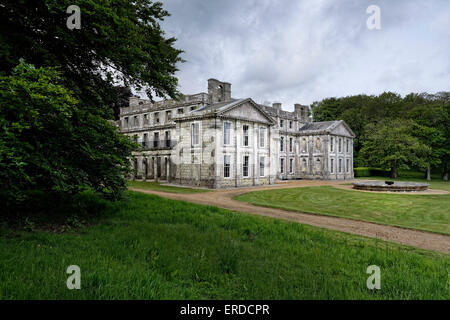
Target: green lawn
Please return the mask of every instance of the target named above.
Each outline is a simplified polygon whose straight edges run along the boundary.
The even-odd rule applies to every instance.
[[[160,183],[151,181],[128,181],[129,188],[130,187],[151,190],[166,192],[173,193],[194,193],[207,192],[211,190],[205,189],[198,189],[194,188],[182,187],[162,185]]]
[[[450,234],[450,195],[411,195],[375,193],[369,193],[339,189],[327,186],[321,187],[312,187],[285,189],[278,189],[250,192],[236,197],[237,200],[245,201],[257,205],[296,211],[342,217],[378,223],[446,234]]]
[[[212,207],[165,199],[156,196],[129,192],[129,200],[111,205],[99,222],[75,232],[59,234],[41,231],[23,232],[0,229],[0,299],[450,299],[448,280],[450,259],[448,255],[426,251],[375,240],[269,218],[236,213]],[[67,290],[66,285],[66,267],[77,264],[81,269],[81,290]],[[368,265],[378,265],[381,269],[381,291],[369,291],[366,286]]]
[[[450,191],[450,183],[441,179],[432,179],[430,182],[425,179],[406,177],[401,177],[397,179],[393,179],[384,177],[377,177],[373,176],[371,177],[364,177],[358,178],[356,179],[367,180],[387,180],[402,181],[406,181],[417,182],[426,183],[430,184],[430,189],[446,190]]]

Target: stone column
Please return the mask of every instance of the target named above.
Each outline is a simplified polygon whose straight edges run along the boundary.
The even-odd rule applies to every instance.
[[[154,158],[154,181],[157,182],[158,182],[158,158],[156,155]]]
[[[167,183],[168,181],[169,183],[171,179],[170,178],[170,157],[166,157],[167,161],[166,176]]]
[[[308,150],[309,154],[308,161],[308,166],[310,178],[314,177],[313,176],[313,171],[314,159],[313,154],[314,148],[313,143],[313,138],[314,137],[310,136],[308,138]]]
[[[253,123],[253,156],[254,160],[253,169],[253,185],[258,185],[259,181],[258,176],[259,178],[259,155],[258,151],[259,145],[259,136],[258,125],[257,123]]]
[[[237,187],[241,185],[241,180],[240,165],[241,161],[240,160],[240,156],[241,156],[239,151],[241,146],[240,145],[240,138],[239,140],[240,134],[240,128],[241,128],[239,120],[235,120],[234,123],[234,134],[233,139],[235,147],[234,171],[235,179],[235,187]]]
[[[146,155],[145,157],[144,155],[142,160],[143,162],[143,180],[146,181],[148,172],[148,163]]]
[[[137,159],[137,173],[136,175],[138,179],[142,179],[142,156],[138,156]]]

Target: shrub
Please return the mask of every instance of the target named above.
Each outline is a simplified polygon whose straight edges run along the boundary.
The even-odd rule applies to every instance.
[[[387,170],[379,168],[361,167],[356,167],[358,168],[354,168],[354,176],[357,177],[367,177],[376,176],[389,177],[389,170]]]
[[[377,168],[369,168],[370,174],[370,176],[376,176],[389,177],[390,175],[390,171],[388,170]]]
[[[359,168],[354,168],[354,176],[357,177],[369,177],[370,175],[370,169],[367,167],[357,167]]]

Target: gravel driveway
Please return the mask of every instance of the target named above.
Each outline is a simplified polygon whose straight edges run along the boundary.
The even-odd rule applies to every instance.
[[[342,183],[350,183],[354,181],[322,181],[300,180],[298,181],[284,182],[269,186],[215,190],[210,192],[191,194],[181,194],[131,188],[130,190],[156,195],[170,199],[187,201],[199,204],[216,206],[222,208],[240,212],[266,216],[315,226],[370,237],[425,249],[438,251],[450,254],[450,236],[402,228],[343,218],[304,213],[290,211],[272,208],[257,206],[244,202],[233,200],[235,196],[252,191],[271,189],[318,186],[332,186],[343,188]],[[439,193],[431,190],[430,195]],[[445,191],[441,194],[449,193]]]

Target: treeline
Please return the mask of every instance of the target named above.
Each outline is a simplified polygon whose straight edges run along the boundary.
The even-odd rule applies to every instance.
[[[369,166],[378,167],[390,170],[392,178],[396,178],[399,170],[407,170],[412,168],[424,171],[424,175],[429,179],[432,170],[439,172],[444,180],[448,180],[448,173],[450,158],[450,136],[449,125],[450,103],[450,92],[441,92],[434,94],[423,93],[419,94],[411,93],[403,97],[398,94],[390,92],[386,92],[376,96],[360,95],[337,98],[327,98],[319,102],[313,102],[312,107],[315,121],[324,121],[342,119],[350,126],[356,135],[354,143],[354,166]]]

